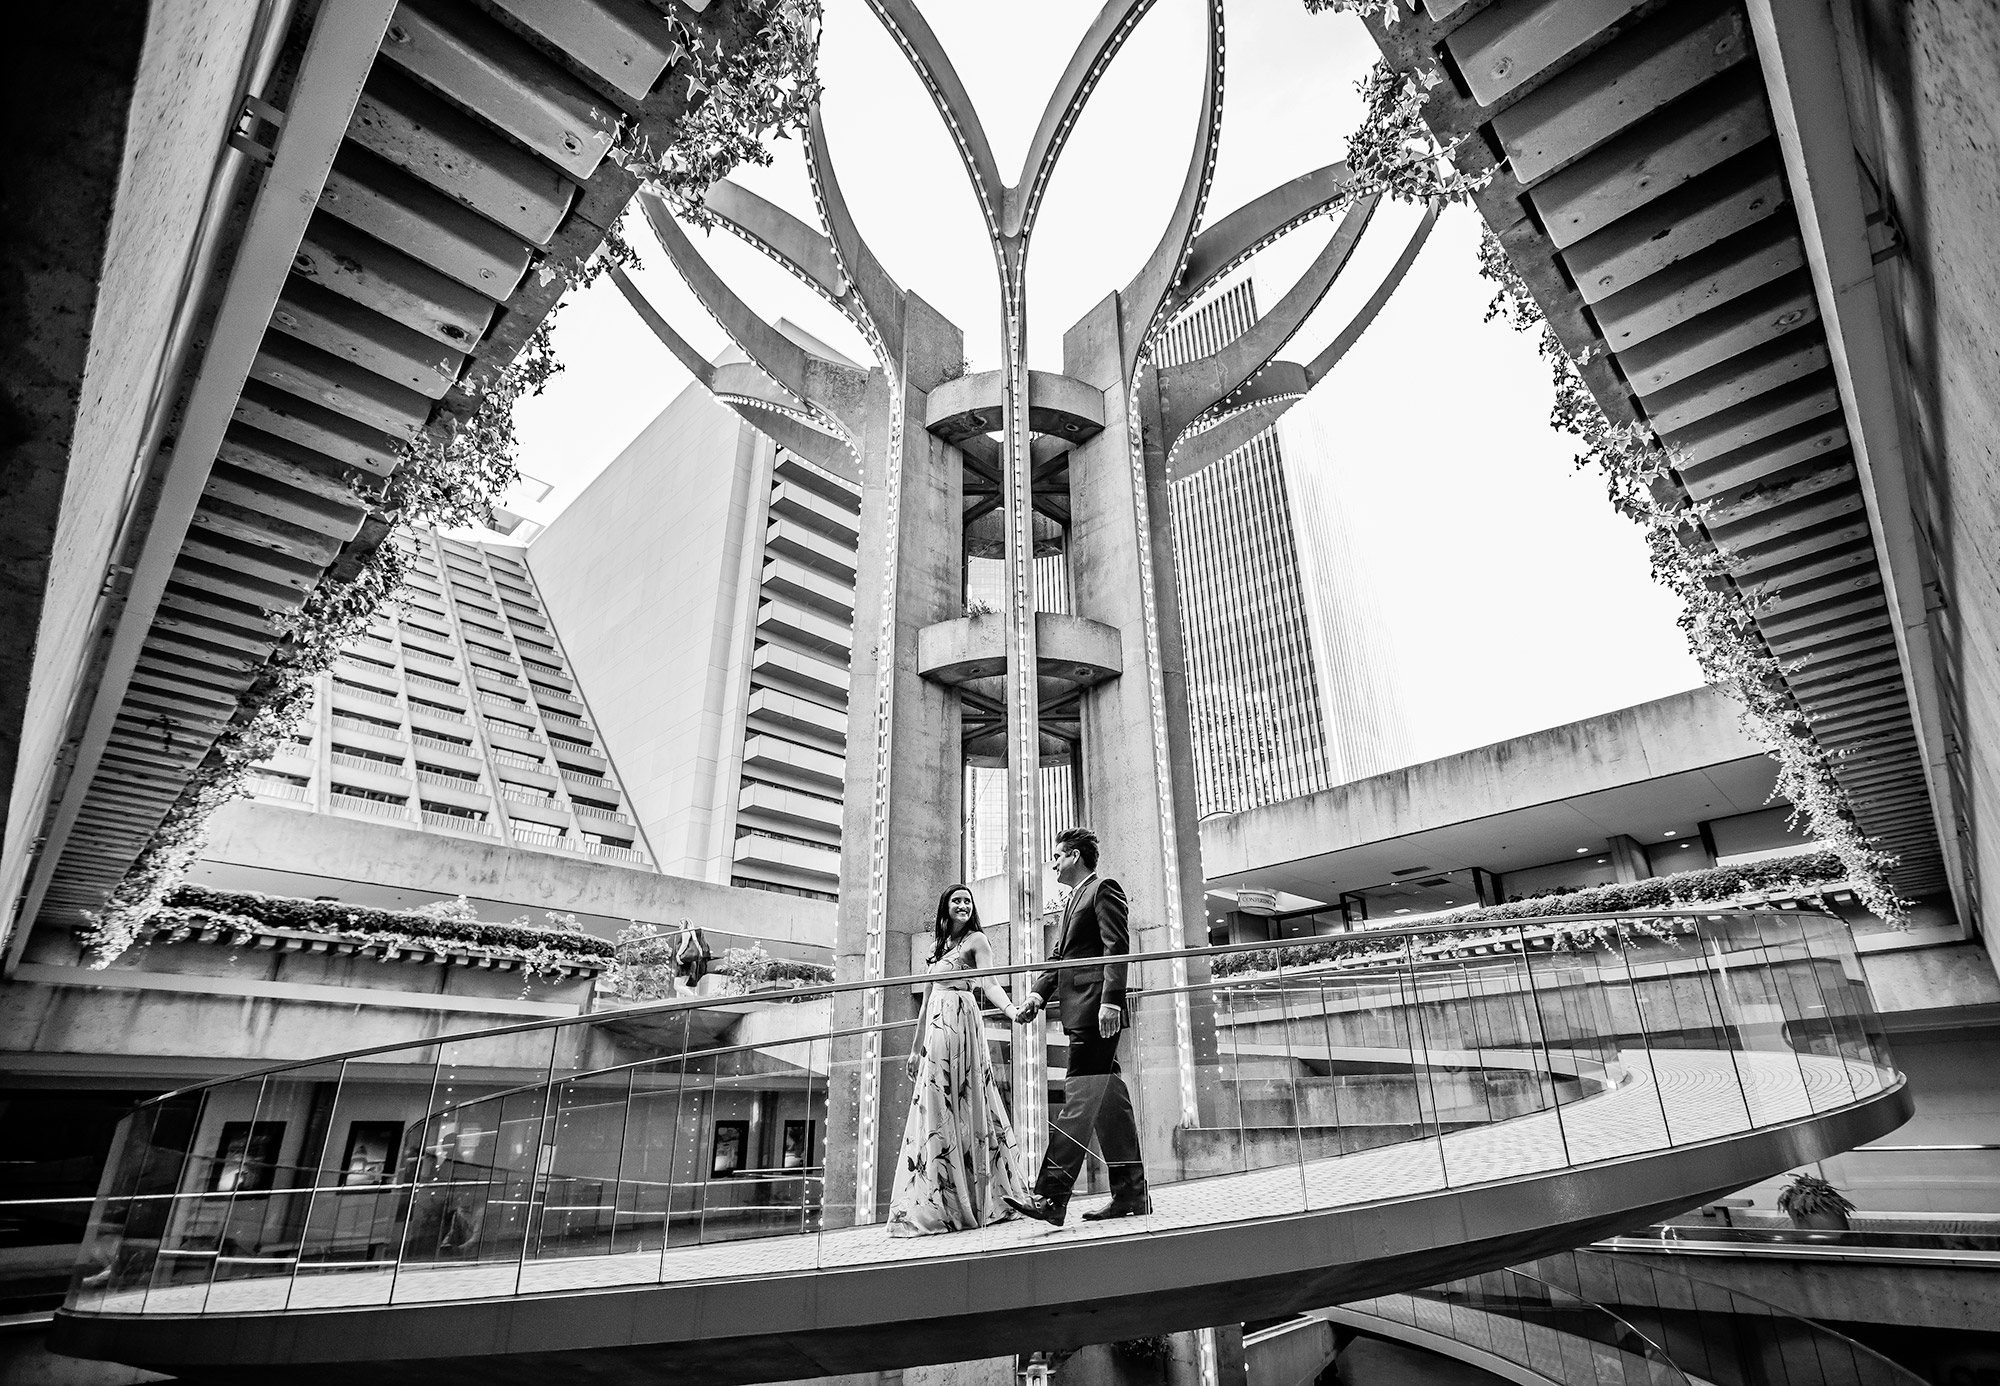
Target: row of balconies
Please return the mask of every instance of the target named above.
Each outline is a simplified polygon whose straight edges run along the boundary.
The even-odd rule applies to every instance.
[[[584,832],[630,841],[636,833],[630,819],[619,813],[584,805],[566,805],[554,799],[552,790],[514,784],[502,779],[499,792],[509,803],[508,816],[524,836],[539,841],[571,837],[582,843]],[[335,776],[329,786],[330,807],[371,817],[407,819],[413,791],[408,764],[382,761],[337,751],[330,754]],[[484,822],[492,816],[492,799],[485,782],[418,768],[415,776],[427,823],[433,814],[456,820],[440,826],[462,827],[464,822]],[[245,786],[260,797],[300,803],[310,803],[310,758],[285,756],[255,767]],[[301,763],[289,769],[286,763],[295,759]]]
[[[757,830],[745,831],[741,832],[734,845],[732,870],[734,876],[828,894],[838,893],[840,853],[838,848],[787,836],[778,836]]]
[[[832,896],[838,890],[848,716],[860,497],[849,485],[786,455],[778,463],[771,493],[748,707],[732,877]]]

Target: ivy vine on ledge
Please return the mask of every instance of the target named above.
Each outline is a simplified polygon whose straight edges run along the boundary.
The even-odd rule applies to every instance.
[[[89,914],[84,937],[98,968],[149,936],[145,926],[201,854],[209,816],[243,791],[242,783],[254,764],[269,757],[310,708],[313,680],[403,587],[407,559],[385,533],[394,525],[460,527],[484,521],[501,495],[518,480],[514,408],[522,398],[539,394],[562,368],[553,351],[551,311],[508,367],[483,385],[472,413],[425,432],[400,450],[399,465],[380,486],[350,477],[351,492],[370,506],[370,522],[296,612],[269,614],[281,644],[103,909]],[[648,178],[698,222],[706,187],[741,163],[770,164],[766,141],[803,129],[817,86],[818,0],[748,0],[747,10],[764,21],[747,42],[727,50],[675,16],[668,23],[684,28],[686,52],[669,79],[689,82],[689,108],[668,145],[654,151],[627,133],[617,154],[627,170]],[[543,266],[572,289],[586,287],[615,265],[632,266],[638,258],[616,227],[583,263]],[[174,750],[174,732],[166,728],[165,749]]]
[[[1778,764],[1775,796],[1791,804],[1793,827],[1801,825],[1841,860],[1847,879],[1870,912],[1899,923],[1909,909],[1888,881],[1894,861],[1861,832],[1828,757],[1812,735],[1810,721],[1790,695],[1784,676],[1792,668],[1774,657],[1756,625],[1756,608],[1732,580],[1728,554],[1715,545],[1698,523],[1707,506],[1689,499],[1675,480],[1676,456],[1645,423],[1614,425],[1604,413],[1495,235],[1486,229],[1480,252],[1480,273],[1497,287],[1485,315],[1523,332],[1539,329],[1538,352],[1550,368],[1556,393],[1550,424],[1582,442],[1575,467],[1597,469],[1614,510],[1643,528],[1653,578],[1682,601],[1678,623],[1705,679],[1737,699],[1744,728]]]
[[[1499,926],[1511,921],[1709,905],[1728,906],[1771,896],[1822,896],[1856,886],[1844,861],[1833,851],[1821,851],[1533,897],[1493,906],[1460,908],[1418,922],[1441,929],[1418,939],[1420,945],[1443,945],[1444,956],[1461,956],[1468,950],[1517,941],[1516,932]],[[1368,928],[1299,947],[1218,955],[1213,965],[1214,976],[1257,974],[1325,962],[1402,956],[1404,944],[1369,936]],[[1549,945],[1559,952],[1606,945],[1613,939],[1670,938],[1680,930],[1674,922],[1639,918],[1614,922],[1584,921],[1572,926],[1556,925]]]
[[[1888,881],[1895,859],[1879,850],[1861,831],[1827,758],[1785,684],[1786,667],[1772,655],[1755,624],[1755,610],[1729,575],[1728,555],[1715,546],[1698,523],[1705,507],[1689,500],[1673,478],[1675,458],[1644,424],[1616,426],[1606,417],[1490,227],[1480,249],[1480,273],[1498,287],[1486,314],[1524,332],[1539,329],[1538,352],[1549,366],[1557,392],[1550,423],[1582,441],[1575,465],[1599,470],[1614,508],[1644,529],[1653,578],[1683,601],[1679,624],[1705,678],[1737,698],[1744,727],[1778,763],[1776,795],[1793,805],[1793,819],[1838,856],[1858,897],[1877,916],[1900,923],[1909,909]],[[1435,71],[1399,77],[1380,62],[1360,86],[1368,109],[1362,127],[1350,141],[1350,167],[1387,182],[1395,196],[1464,201],[1488,179],[1444,170],[1458,143],[1440,148],[1422,118],[1421,106],[1441,78]],[[1410,0],[1303,0],[1307,11],[1346,13],[1394,25]]]
[[[613,944],[585,931],[572,913],[548,912],[546,926],[531,924],[526,914],[506,923],[483,922],[465,896],[406,911],[392,911],[324,901],[272,896],[257,892],[225,891],[184,884],[172,890],[146,925],[151,931],[196,936],[213,929],[240,935],[261,928],[278,929],[415,952],[446,953],[474,951],[518,961],[527,974],[555,980],[573,969],[603,969],[613,962]]]

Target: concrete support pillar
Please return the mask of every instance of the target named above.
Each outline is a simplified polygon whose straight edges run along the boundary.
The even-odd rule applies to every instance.
[[[1642,845],[1628,835],[1612,835],[1608,840],[1611,862],[1614,868],[1615,880],[1620,884],[1630,883],[1649,878],[1653,874],[1645,850]]]
[[[843,822],[842,884],[836,924],[836,970],[841,982],[902,975],[910,963],[912,938],[931,929],[938,893],[956,879],[960,861],[961,721],[957,696],[917,675],[917,631],[962,613],[962,469],[956,450],[930,436],[924,429],[926,395],[963,356],[962,333],[912,294],[905,309],[902,356],[893,374],[879,369],[869,375],[861,439],[862,496]],[[879,1221],[885,1214],[909,1085],[903,1068],[912,1036],[909,1022],[917,1005],[907,993],[841,993],[834,1007],[834,1028],[855,1034],[834,1044],[828,1094],[827,1226]]]
[[[1164,451],[1144,429],[1144,400],[1137,409],[1124,378],[1117,298],[1102,301],[1065,335],[1065,373],[1104,391],[1105,430],[1072,452],[1070,558],[1075,612],[1119,629],[1123,652],[1122,675],[1085,693],[1082,709],[1082,783],[1086,819],[1103,841],[1102,871],[1122,882],[1130,898],[1133,951],[1174,949],[1206,943],[1192,766]],[[1215,1060],[1213,1033],[1183,991],[1142,1002],[1125,1054],[1149,1169],[1166,1178],[1179,1174],[1176,1130],[1197,1121],[1196,1069]],[[1131,984],[1164,992],[1207,976],[1204,962],[1145,965]]]

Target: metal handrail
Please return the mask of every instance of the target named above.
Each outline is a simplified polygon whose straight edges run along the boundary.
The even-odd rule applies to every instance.
[[[1767,1311],[1773,1318],[1804,1326],[1810,1334],[1835,1339],[1857,1355],[1874,1360],[1892,1376],[1920,1386],[1923,1378],[1897,1361],[1821,1321],[1799,1315],[1757,1295],[1730,1285],[1700,1279],[1677,1269],[1669,1271],[1656,1267],[1649,1267],[1655,1274],[1669,1274],[1691,1283],[1712,1287]],[[1577,1247],[1568,1253],[1572,1258],[1610,1258],[1614,1253]]]
[[[380,1054],[601,1022],[613,1016],[626,1019],[742,1005],[754,995],[677,999],[572,1016],[546,1018],[468,1031],[427,1040],[403,1040],[255,1068],[162,1093],[134,1106],[135,1111],[195,1092],[262,1077]],[[1125,965],[1310,947],[1348,939],[1384,940],[1463,931],[1480,926],[1477,921],[1457,925],[1407,926],[1349,934],[1163,950],[1115,955]],[[1639,910],[1611,913],[1545,916],[1492,922],[1489,929],[1564,928],[1580,924],[1645,919],[1702,921],[1764,914],[1794,920],[1819,916],[1793,911],[1714,909],[1690,910]],[[928,985],[936,978],[924,973],[853,982],[808,983],[786,990],[783,999],[791,1001],[877,989]],[[1106,966],[1105,956],[1088,957],[953,971],[952,980],[1074,970]],[[1218,979],[1217,985],[1236,985],[1227,979]]]

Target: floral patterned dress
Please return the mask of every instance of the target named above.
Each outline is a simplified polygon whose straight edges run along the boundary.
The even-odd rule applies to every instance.
[[[1018,1146],[987,1047],[976,997],[969,980],[933,982],[920,1058],[892,1189],[888,1226],[890,1236],[911,1237],[975,1228],[1015,1217],[1002,1198],[1025,1193]],[[962,971],[970,967],[962,943],[926,969],[933,974]]]

